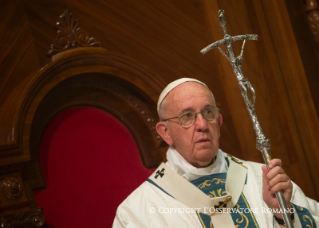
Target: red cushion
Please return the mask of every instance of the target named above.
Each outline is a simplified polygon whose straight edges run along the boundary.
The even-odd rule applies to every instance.
[[[111,115],[101,110],[90,108],[74,108],[61,113],[53,120],[44,133],[40,149],[40,163],[47,185],[46,189],[36,193],[36,199],[39,207],[43,207],[43,212],[49,226],[53,228],[76,227],[111,227],[115,214],[117,206],[154,171],[145,168],[142,163],[139,151],[133,137],[123,124]]]

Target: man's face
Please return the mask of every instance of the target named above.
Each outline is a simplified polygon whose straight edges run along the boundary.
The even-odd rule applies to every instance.
[[[179,152],[187,162],[196,167],[203,167],[208,165],[217,154],[219,146],[220,126],[222,123],[222,119],[221,115],[216,120],[208,121],[198,112],[196,120],[192,126],[185,128],[178,123],[178,119],[173,119],[165,122],[166,130],[165,130],[167,138],[163,137],[165,141]],[[207,88],[200,84],[195,82],[185,82],[175,88],[166,96],[164,108],[166,117],[169,118],[178,116],[186,110],[191,110],[197,112],[201,111],[208,106],[215,106],[212,96]]]

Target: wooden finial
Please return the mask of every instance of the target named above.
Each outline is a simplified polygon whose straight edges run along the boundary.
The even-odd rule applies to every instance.
[[[70,49],[80,47],[99,47],[101,46],[99,42],[95,40],[95,38],[89,36],[85,30],[81,29],[79,23],[74,15],[66,9],[64,13],[59,17],[60,19],[56,24],[58,29],[57,34],[55,37],[48,53],[48,57],[51,57],[56,54],[64,51]]]

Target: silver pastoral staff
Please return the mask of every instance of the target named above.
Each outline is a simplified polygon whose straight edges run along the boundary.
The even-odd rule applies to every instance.
[[[219,10],[218,15],[224,38],[211,44],[202,50],[201,51],[202,55],[206,53],[210,50],[214,48],[218,48],[223,55],[228,59],[231,64],[233,70],[237,79],[241,92],[243,98],[250,116],[252,123],[256,136],[256,148],[262,152],[267,167],[271,159],[270,150],[270,143],[269,139],[265,136],[262,129],[257,117],[254,105],[255,103],[255,92],[249,81],[244,77],[241,66],[243,58],[243,52],[246,40],[257,40],[259,36],[250,34],[245,35],[231,36],[227,34],[226,23],[223,10]],[[283,213],[284,220],[287,227],[291,228],[293,227],[291,218],[287,213],[287,205],[283,196],[282,192],[277,192],[276,194],[281,210]],[[232,47],[232,42],[233,42],[239,40],[243,40],[240,56],[235,57]],[[224,44],[227,50],[227,54],[218,46]],[[252,95],[252,98],[249,93],[249,91]]]

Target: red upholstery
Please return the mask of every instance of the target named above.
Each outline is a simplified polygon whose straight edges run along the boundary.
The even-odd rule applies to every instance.
[[[45,131],[40,148],[40,162],[47,185],[46,189],[35,194],[39,207],[43,207],[43,211],[50,228],[81,227],[111,227],[117,206],[154,171],[145,168],[142,163],[138,149],[132,136],[122,123],[104,111],[92,108],[76,108],[63,112],[54,119]]]

